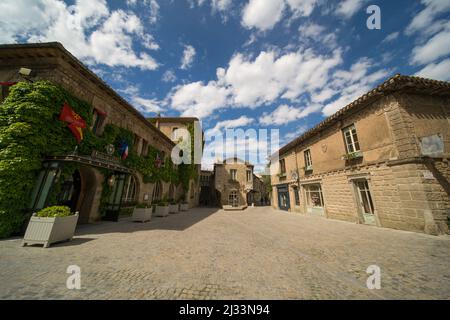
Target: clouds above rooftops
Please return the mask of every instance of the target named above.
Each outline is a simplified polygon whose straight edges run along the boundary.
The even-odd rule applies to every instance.
[[[137,15],[121,9],[115,10],[110,10],[105,0],[76,0],[74,5],[67,5],[64,1],[54,0],[5,0],[0,2],[0,24],[1,28],[0,39],[1,43],[59,41],[72,53],[80,59],[89,64],[103,64],[110,67],[118,66],[138,68],[144,70],[155,70],[158,66],[158,62],[150,55],[149,51],[160,49],[152,36],[144,31],[143,23]],[[137,40],[145,50],[137,50],[135,45]]]

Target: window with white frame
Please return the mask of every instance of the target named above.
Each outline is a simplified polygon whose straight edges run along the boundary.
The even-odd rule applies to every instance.
[[[239,205],[239,199],[238,192],[236,191],[232,191],[229,193],[228,200],[228,204],[231,206],[235,207]]]
[[[230,179],[234,181],[237,181],[237,170],[235,169],[231,169],[230,172]]]
[[[246,175],[247,173],[247,182],[251,182],[252,180],[252,170],[247,170]]]
[[[130,175],[131,176],[128,176],[125,182],[124,190],[122,196],[122,202],[125,203],[129,203],[134,202],[136,201],[137,191],[137,184],[136,180],[134,176]]]
[[[310,185],[305,185],[305,188],[304,186],[306,196],[307,206],[311,208],[317,208],[324,207],[324,203],[323,198],[322,189],[320,184],[312,184]]]
[[[305,170],[311,170],[312,168],[312,162],[311,151],[309,149],[304,151],[305,166]]]
[[[352,125],[343,129],[343,133],[346,147],[347,153],[354,153],[360,151],[360,147],[357,135],[356,129],[354,125]]]

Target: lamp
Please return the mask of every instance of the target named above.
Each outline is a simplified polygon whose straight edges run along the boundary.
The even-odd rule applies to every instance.
[[[115,182],[115,175],[111,175],[108,180],[108,184],[110,187],[114,186]]]
[[[31,69],[22,67],[19,70],[19,74],[25,76],[30,76],[30,75],[32,71]]]

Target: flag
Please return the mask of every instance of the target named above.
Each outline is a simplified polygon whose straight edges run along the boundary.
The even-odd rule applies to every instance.
[[[119,150],[122,160],[125,160],[128,156],[128,152],[129,148],[127,143],[126,142],[122,142],[119,148]]]
[[[79,115],[69,106],[67,102],[65,102],[61,110],[60,116],[59,119],[64,122],[68,123],[68,128],[69,128],[76,139],[78,144],[83,140],[83,133],[82,129],[85,129],[87,125],[83,118]]]

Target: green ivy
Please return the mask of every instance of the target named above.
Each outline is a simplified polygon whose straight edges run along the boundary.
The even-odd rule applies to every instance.
[[[22,82],[17,84],[12,87],[9,95],[0,106],[0,238],[6,237],[19,230],[28,215],[27,208],[31,191],[34,186],[38,174],[42,167],[42,161],[49,155],[66,155],[73,151],[77,145],[76,141],[64,122],[58,120],[61,108],[64,102],[68,102],[72,109],[84,119],[89,128],[92,122],[92,106],[85,102],[75,97],[59,86],[47,81],[39,81],[34,83]],[[83,130],[84,138],[78,147],[78,153],[90,156],[93,150],[103,151],[107,145],[111,144],[115,146],[115,156],[120,157],[119,147],[122,142],[126,142],[129,147],[129,155],[127,159],[122,161],[123,165],[140,172],[144,176],[144,183],[153,183],[160,180],[177,184],[182,183],[185,189],[188,190],[189,180],[195,176],[193,165],[174,166],[171,160],[168,156],[162,168],[156,168],[155,163],[158,150],[150,146],[148,155],[144,157],[138,156],[133,150],[134,135],[131,131],[111,124],[105,126],[103,134],[99,138],[89,129]],[[106,181],[112,172],[101,170],[105,178],[102,195],[100,212],[112,192]],[[74,172],[77,164],[69,165],[65,164],[60,181]],[[60,186],[55,184],[49,195],[49,203],[55,204]]]

